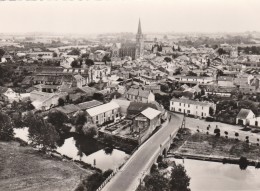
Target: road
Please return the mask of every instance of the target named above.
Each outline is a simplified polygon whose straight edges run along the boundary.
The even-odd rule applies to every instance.
[[[160,144],[164,142],[168,138],[170,134],[177,132],[179,127],[181,126],[182,118],[183,117],[168,113],[171,115],[171,121],[167,125],[163,127],[142,145],[139,148],[131,157],[118,173],[110,180],[102,190],[103,191],[132,191],[136,189],[139,183],[141,178],[148,167],[150,163],[154,161],[154,155],[158,154],[160,148]]]

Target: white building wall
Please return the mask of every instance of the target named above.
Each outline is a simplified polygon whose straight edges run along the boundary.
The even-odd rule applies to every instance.
[[[171,101],[170,104],[170,110],[173,111],[183,113],[189,114],[200,117],[206,117],[210,116],[209,111],[210,111],[210,107],[208,106],[203,106],[195,104],[190,104],[178,102],[175,102]]]

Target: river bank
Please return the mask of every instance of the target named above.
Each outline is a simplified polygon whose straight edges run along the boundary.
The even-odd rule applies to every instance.
[[[83,178],[86,178],[96,171],[89,169],[84,169],[74,163],[70,161],[62,160],[59,158],[48,155],[38,151],[29,146],[20,146],[20,143],[13,141],[11,142],[0,142],[0,190],[25,190],[29,191],[40,190],[72,190],[76,188]]]

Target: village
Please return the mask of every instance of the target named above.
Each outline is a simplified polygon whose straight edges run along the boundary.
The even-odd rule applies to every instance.
[[[239,36],[213,35],[209,36],[197,35],[184,36],[180,35],[145,35],[139,18],[137,34],[111,35],[98,36],[94,39],[88,40],[81,38],[55,37],[43,37],[0,36],[0,105],[1,119],[6,119],[11,128],[2,136],[3,140],[13,139],[14,136],[22,142],[26,142],[47,152],[52,152],[51,155],[60,158],[66,157],[77,161],[80,167],[90,168],[95,171],[99,168],[100,163],[96,157],[87,162],[82,159],[102,147],[106,152],[111,154],[110,150],[117,149],[126,153],[122,162],[114,168],[118,169],[140,147],[151,139],[155,134],[171,126],[177,129],[185,129],[184,134],[178,135],[169,149],[164,151],[163,155],[172,155],[182,158],[193,156],[232,159],[238,160],[245,155],[254,164],[258,164],[259,155],[260,123],[260,58],[259,33],[247,34],[243,33]],[[66,153],[62,153],[62,145],[66,145],[72,136],[79,153],[75,158]],[[221,137],[223,143],[230,146],[229,151],[224,144],[216,146],[221,149],[212,151],[211,144],[217,145],[214,136]],[[14,133],[26,128],[28,138],[23,140]],[[84,144],[93,144],[93,151],[85,148]],[[236,145],[240,145],[240,150],[234,151]],[[247,151],[243,150],[244,144],[248,145]],[[182,124],[177,124],[177,118],[181,120]],[[106,176],[101,179],[106,182],[106,178],[111,176]],[[94,189],[101,188],[104,183]],[[158,147],[164,147],[159,143]]]

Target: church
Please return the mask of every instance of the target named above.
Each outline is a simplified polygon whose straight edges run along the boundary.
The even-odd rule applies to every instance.
[[[116,43],[114,44],[111,49],[112,49],[112,57],[118,57],[122,58],[128,56],[132,58],[132,60],[138,59],[139,58],[143,56],[144,48],[144,37],[142,33],[141,24],[141,22],[139,18],[138,30],[136,36],[136,42],[134,43],[122,43],[124,44]]]

